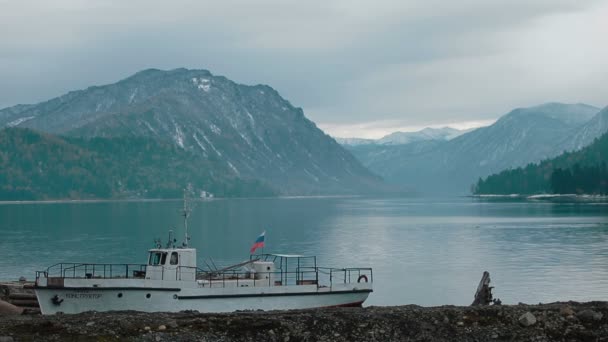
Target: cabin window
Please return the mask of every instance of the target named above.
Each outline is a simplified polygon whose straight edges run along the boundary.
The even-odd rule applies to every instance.
[[[166,261],[167,253],[162,253],[161,264],[164,265],[166,264]]]
[[[170,259],[170,264],[173,265],[177,265],[178,263],[178,253],[176,252],[172,252]]]
[[[151,253],[150,254],[149,265],[151,265],[155,266],[163,264],[166,258],[166,253],[158,252],[153,252]]]

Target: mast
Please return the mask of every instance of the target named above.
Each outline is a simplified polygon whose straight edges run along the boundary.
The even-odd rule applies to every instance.
[[[187,221],[189,216],[191,212],[191,209],[188,204],[187,201],[186,189],[184,189],[183,204],[182,215],[184,219],[185,239],[183,243],[183,247],[188,247],[188,245],[190,238],[188,234],[188,226]]]

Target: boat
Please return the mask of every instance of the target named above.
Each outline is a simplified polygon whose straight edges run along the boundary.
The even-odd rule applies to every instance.
[[[60,313],[73,314],[90,311],[116,311],[131,310],[145,312],[177,312],[189,310],[203,313],[228,312],[251,310],[280,310],[361,306],[373,290],[373,273],[371,268],[341,268],[319,267],[315,256],[264,253],[252,255],[243,262],[219,269],[206,263],[207,268],[200,268],[197,264],[197,250],[189,246],[188,224],[187,220],[190,212],[184,195],[183,215],[185,234],[183,243],[179,245],[170,230],[168,242],[164,246],[156,239],[154,248],[148,250],[147,264],[59,263],[37,272],[34,288],[42,314],[49,315]]]

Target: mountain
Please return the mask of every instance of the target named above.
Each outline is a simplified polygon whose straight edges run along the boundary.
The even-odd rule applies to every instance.
[[[576,104],[564,104],[556,102],[551,102],[528,108],[521,108],[514,110],[520,115],[536,115],[554,119],[570,126],[575,126],[583,124],[589,121],[599,110],[597,107],[592,106],[580,103]]]
[[[544,194],[548,193],[569,194],[608,194],[608,133],[604,133],[600,138],[596,138],[590,145],[574,152],[565,152],[557,157],[545,160],[537,164],[530,164],[525,167],[507,170],[491,175],[484,179],[479,179],[473,190],[473,194]]]
[[[375,139],[355,138],[345,138],[335,137],[334,139],[341,145],[353,146],[364,145],[375,144],[376,140]]]
[[[395,132],[384,137],[378,140],[378,144],[389,145],[402,145],[414,142],[434,140],[445,141],[450,140],[464,133],[465,132],[449,127],[444,127],[442,128],[425,128],[422,130],[415,132]]]
[[[113,84],[93,87],[77,91],[34,105],[23,105],[0,110],[0,126],[25,127],[54,134],[76,137],[145,137],[167,142],[195,156],[224,166],[229,175],[243,179],[257,179],[275,187],[280,194],[349,194],[373,191],[382,186],[381,180],[364,167],[348,152],[305,117],[302,109],[293,106],[271,87],[264,85],[249,86],[235,83],[222,76],[216,76],[205,70],[178,69],[167,71],[149,69]]]
[[[378,139],[346,138],[336,138],[336,141],[342,145],[349,146],[354,146],[375,144],[378,145],[403,145],[415,142],[426,141],[445,141],[450,140],[469,131],[470,130],[465,131],[459,130],[449,127],[445,127],[441,128],[425,128],[419,131],[413,132],[395,132]]]
[[[608,106],[598,113],[590,120],[577,129],[572,135],[565,138],[560,144],[560,150],[573,151],[579,150],[593,142],[595,138],[596,138],[608,131]]]
[[[67,138],[20,128],[7,128],[0,131],[0,170],[0,200],[72,199],[103,198],[173,198],[181,196],[183,188],[189,185],[193,196],[199,196],[207,192],[221,197],[248,196],[273,196],[276,192],[269,186],[259,181],[243,179],[233,176],[224,164],[198,158],[190,152],[177,147],[173,144],[154,139],[137,137],[103,138]]]
[[[384,177],[387,181],[412,186],[423,192],[440,193],[467,193],[470,187],[477,179],[502,170],[521,166],[558,155],[565,150],[561,143],[576,135],[581,134],[581,130],[594,119],[599,109],[588,105],[548,103],[543,105],[527,108],[518,108],[503,116],[491,126],[483,127],[459,136],[451,140],[432,143],[400,145],[392,146],[381,145],[370,147],[357,146],[348,148],[363,164]]]

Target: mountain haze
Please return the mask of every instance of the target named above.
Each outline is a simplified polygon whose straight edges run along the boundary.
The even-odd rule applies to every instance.
[[[591,140],[601,135],[603,129],[597,129],[592,122],[596,120],[601,121],[602,116],[598,117],[598,108],[582,104],[569,104],[549,103],[529,108],[518,108],[505,115],[492,125],[474,130],[450,140],[428,144],[413,143],[399,146],[357,146],[349,148],[365,165],[382,176],[388,181],[411,186],[422,192],[467,193],[470,186],[479,178],[509,168],[522,166],[558,155],[574,145],[565,145],[580,135]]]
[[[265,85],[249,86],[235,83],[222,76],[216,76],[205,70],[178,69],[167,71],[149,69],[110,85],[89,87],[34,105],[22,105],[0,110],[0,127],[25,127],[50,133],[76,137],[145,137],[167,142],[200,158],[220,163],[234,176],[243,179],[259,179],[273,186],[282,194],[318,194],[359,193],[377,190],[381,183],[380,179],[365,168],[355,158],[304,116],[302,109],[293,106],[273,89]]]

